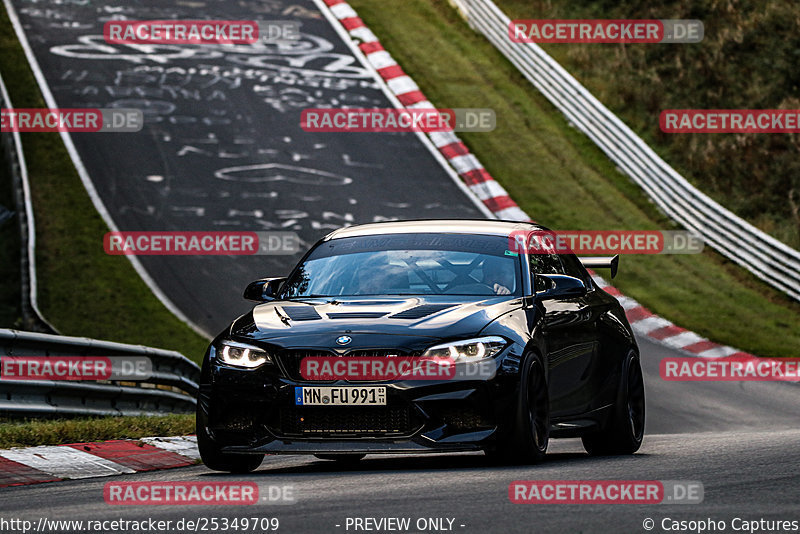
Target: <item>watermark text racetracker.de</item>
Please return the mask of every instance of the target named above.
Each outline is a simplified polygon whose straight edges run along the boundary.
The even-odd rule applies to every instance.
[[[511,502],[517,504],[700,504],[704,497],[704,487],[701,481],[679,480],[666,481],[650,480],[518,480],[511,483],[508,488],[508,497]]]
[[[140,232],[110,232],[104,235],[103,245],[105,252],[110,255],[137,255],[141,256],[154,255],[293,255],[299,253],[302,243],[300,238],[295,232],[224,232],[180,231],[168,232],[142,231]]]
[[[109,482],[104,485],[103,494],[106,504],[128,506],[193,505],[199,506],[220,505],[228,506],[275,505],[288,505],[297,503],[297,496],[294,486],[259,483],[250,481],[189,482],[185,481],[136,481],[134,482]]]
[[[627,43],[631,44],[678,43],[698,43],[704,39],[704,26],[701,20],[673,19],[540,19],[519,19],[510,21],[508,28],[508,36],[511,41],[517,43]]]
[[[144,123],[144,115],[142,110],[132,109],[45,109],[5,109],[0,109],[0,131],[7,132],[34,133],[62,132],[83,133],[134,133],[142,130]]]
[[[800,110],[776,109],[761,110],[701,109],[673,109],[661,111],[659,121],[661,131],[667,133],[800,133]]]
[[[427,133],[444,132],[492,132],[496,126],[496,115],[493,109],[479,108],[437,109],[433,108],[400,109],[389,108],[308,108],[301,113],[301,128],[307,132],[329,133],[334,132],[364,133],[423,132]]]
[[[615,254],[694,254],[702,252],[704,245],[704,239],[696,233],[684,231],[654,231],[646,230],[604,231],[542,230],[533,232],[525,231],[516,231],[509,234],[509,251],[516,253],[531,254],[574,254],[583,255],[600,254],[604,255]]]
[[[350,356],[346,358],[325,356],[310,356],[301,359],[300,372],[304,380],[323,381],[351,380],[364,381],[408,380],[430,381],[459,380],[491,380],[496,374],[497,364],[494,359],[489,358],[468,362],[460,362],[451,357],[419,357],[397,356],[375,358]]]
[[[109,21],[104,24],[104,40],[110,44],[253,44],[257,42],[259,37],[259,25],[254,21],[225,21],[221,20],[187,21],[152,20],[148,21]]]
[[[198,45],[207,44],[240,45],[255,44],[259,42],[274,43],[301,40],[300,28],[302,24],[298,21],[283,20],[239,21],[211,20],[159,20],[121,21],[107,21],[104,26],[104,38],[106,43],[114,45],[168,44],[173,45]]]
[[[666,381],[800,381],[800,358],[760,358],[742,353],[720,358],[688,357],[665,357],[660,362],[660,377]]]
[[[142,356],[14,356],[2,355],[0,359],[0,381],[21,380],[76,381],[118,380],[133,381],[146,380],[152,376],[153,366],[152,362],[148,357]]]

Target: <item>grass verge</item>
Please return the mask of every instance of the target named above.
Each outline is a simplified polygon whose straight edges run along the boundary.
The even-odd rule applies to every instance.
[[[493,108],[497,115],[497,129],[491,133],[465,133],[460,136],[490,172],[532,218],[552,228],[598,230],[621,229],[674,229],[674,225],[651,204],[642,191],[616,168],[590,140],[569,126],[565,118],[482,36],[472,31],[446,0],[406,0],[399,2],[348,0],[389,51],[435,105],[444,108]],[[699,255],[623,256],[616,286],[654,312],[715,341],[765,356],[796,356],[800,341],[800,303],[794,302],[711,250]]]
[[[43,314],[61,333],[176,350],[197,362],[202,358],[207,342],[168,311],[152,293],[125,257],[105,255],[101,241],[108,228],[94,207],[58,134],[50,133],[23,134],[23,143],[30,177],[37,232],[37,271],[39,283],[38,301]],[[5,10],[0,10],[0,70],[7,85],[12,102],[18,108],[42,108],[46,106]]]
[[[153,436],[175,436],[193,434],[195,427],[195,415],[174,415],[162,416],[144,416],[79,418],[44,420],[26,420],[0,419],[0,448],[21,447],[43,445],[56,445],[117,439],[135,439]]]
[[[495,0],[499,7],[512,19],[698,19],[704,22],[705,32],[702,43],[653,45],[607,44],[544,44],[545,49],[683,175],[724,206],[790,246],[800,250],[800,163],[797,156],[800,140],[798,134],[729,133],[665,134],[659,128],[659,114],[665,109],[778,109],[795,110],[799,108],[797,59],[800,48],[800,21],[795,3],[746,0],[734,2],[700,2],[689,0],[655,0],[640,2],[520,0]]]

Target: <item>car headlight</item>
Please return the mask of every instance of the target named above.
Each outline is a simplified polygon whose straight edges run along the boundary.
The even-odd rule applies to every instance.
[[[493,357],[501,351],[507,344],[506,340],[498,336],[489,336],[485,337],[453,342],[437,345],[426,350],[422,356],[426,358],[447,359],[454,363],[465,362],[475,362]]]
[[[222,341],[219,348],[218,353],[222,361],[228,365],[247,368],[255,368],[272,361],[270,355],[264,350],[254,346],[231,341]]]

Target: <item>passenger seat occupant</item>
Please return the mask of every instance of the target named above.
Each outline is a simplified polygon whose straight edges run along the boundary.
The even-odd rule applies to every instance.
[[[498,295],[509,295],[513,291],[515,276],[514,267],[512,262],[502,258],[494,257],[487,257],[482,266],[483,279],[483,283],[491,288]]]

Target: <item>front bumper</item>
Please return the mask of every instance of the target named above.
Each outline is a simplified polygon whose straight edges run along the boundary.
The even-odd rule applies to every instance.
[[[503,373],[498,359],[498,373],[490,380],[401,381],[368,383],[294,381],[278,368],[267,365],[257,370],[243,370],[212,364],[208,383],[201,385],[198,403],[198,419],[221,452],[287,454],[356,453],[399,453],[444,452],[479,450],[490,446],[508,425],[516,397],[516,381],[513,373]],[[375,385],[387,387],[387,406],[295,406],[295,386],[353,386]]]

